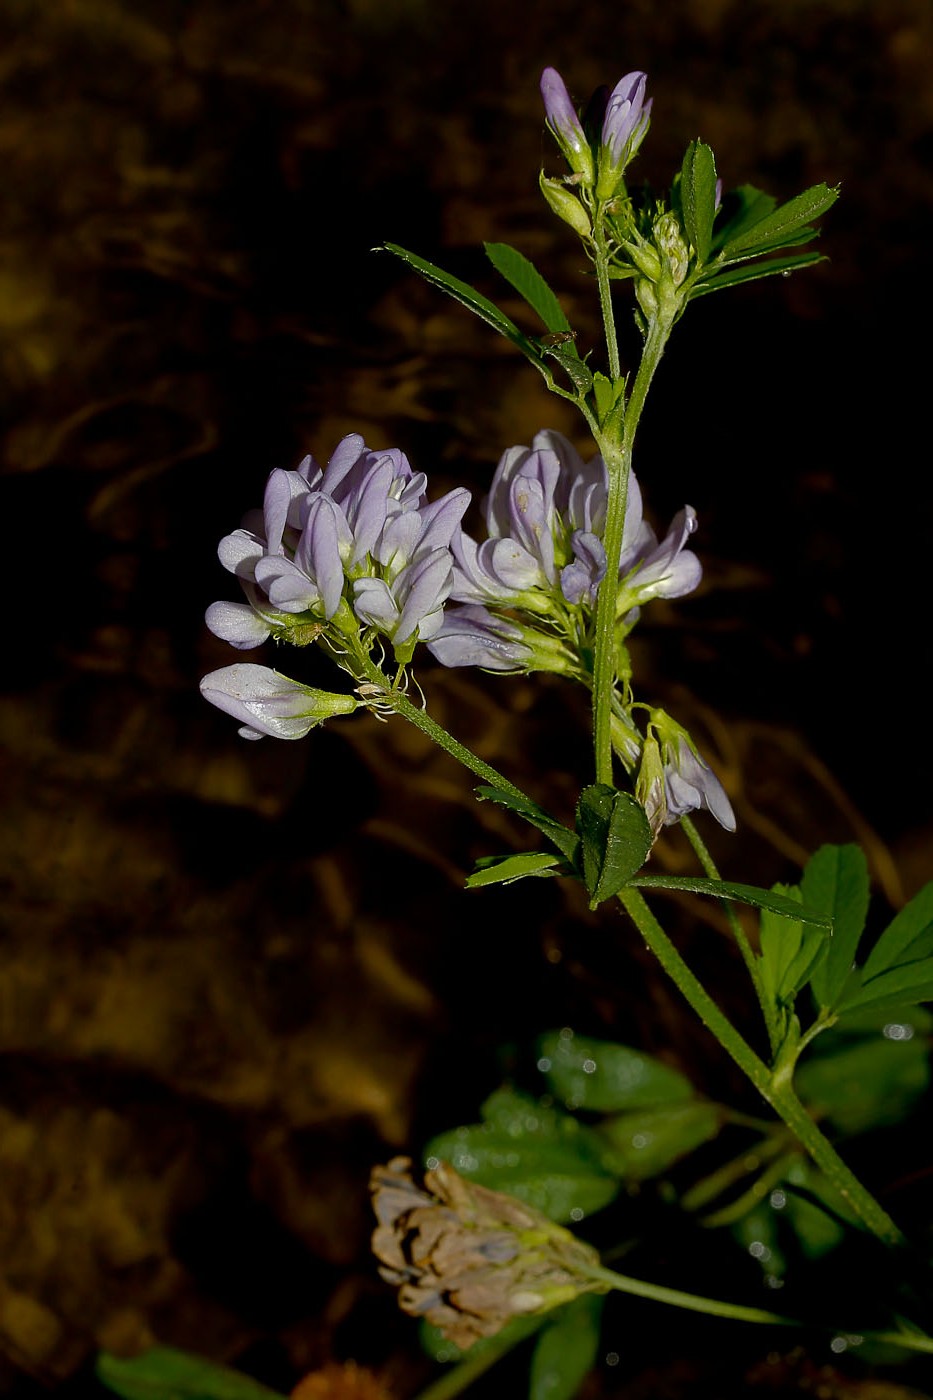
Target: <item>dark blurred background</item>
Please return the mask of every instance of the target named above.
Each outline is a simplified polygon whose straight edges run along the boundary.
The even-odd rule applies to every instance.
[[[439,261],[523,315],[482,259],[482,239],[512,241],[547,271],[587,347],[596,340],[593,298],[573,236],[546,213],[536,188],[538,166],[558,169],[537,96],[540,68],[555,64],[579,99],[634,67],[648,70],[655,122],[637,170],[663,187],[695,135],[712,143],[726,186],[750,181],[783,199],[820,180],[843,185],[821,241],[830,263],[703,300],[677,329],[646,412],[636,466],[657,526],[690,500],[707,575],[700,595],[653,609],[636,650],[644,690],[690,726],[719,767],[740,816],[738,836],[707,833],[728,876],[788,880],[821,840],[864,842],[884,912],[932,876],[927,682],[930,522],[927,251],[933,188],[933,15],[926,0],[648,0],[441,5],[421,0],[0,0],[0,349],[8,593],[7,688],[0,707],[5,794],[0,1012],[0,1384],[16,1395],[84,1386],[95,1347],[131,1353],[156,1339],[241,1363],[285,1390],[308,1370],[326,1375],[319,1396],[352,1394],[350,1372],[320,1369],[355,1357],[405,1395],[422,1379],[412,1337],[368,1259],[365,1182],[371,1164],[471,1117],[501,1073],[501,1051],[561,1023],[637,1042],[740,1102],[744,1091],[614,916],[592,917],[574,891],[544,883],[467,896],[461,882],[476,856],[527,840],[499,811],[474,806],[469,777],[397,721],[343,720],[297,744],[248,744],[197,695],[199,674],[236,658],[202,627],[204,606],[236,590],[215,559],[216,543],[260,497],[267,470],[328,453],[348,430],[405,450],[438,492],[463,482],[481,497],[500,452],[550,425],[581,439],[577,425],[505,342],[373,247],[391,239]],[[589,770],[585,704],[558,683],[442,672],[426,659],[418,674],[436,716],[550,806],[566,814]],[[709,1393],[702,1331],[656,1345],[646,1323],[610,1383],[624,1395]],[[684,950],[750,1030],[747,992],[716,913],[670,907]],[[667,839],[656,859],[687,869],[684,848]],[[630,361],[637,341],[626,309],[619,315]]]

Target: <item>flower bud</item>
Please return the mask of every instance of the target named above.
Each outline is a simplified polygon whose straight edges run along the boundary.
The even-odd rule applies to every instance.
[[[653,229],[655,244],[664,259],[671,279],[675,287],[679,287],[686,277],[689,265],[689,248],[682,234],[679,222],[675,214],[669,211],[656,220]]]
[[[269,668],[251,663],[237,663],[210,673],[201,679],[200,688],[203,698],[244,723],[239,732],[243,738],[257,739],[266,735],[283,739],[303,738],[314,726],[335,715],[352,713],[360,703],[354,696],[323,691],[301,684]]]
[[[581,238],[589,238],[591,233],[591,222],[588,213],[577,197],[571,193],[561,181],[547,177],[542,170],[539,179],[540,188],[551,209],[565,222],[569,224]]]
[[[635,293],[640,307],[647,320],[651,321],[657,317],[659,308],[654,283],[646,277],[638,277],[635,282]]]
[[[568,93],[565,83],[555,69],[548,67],[543,71],[540,86],[548,125],[559,145],[572,171],[588,184],[592,183],[594,176],[593,156],[579,117]]]
[[[645,102],[646,73],[635,71],[624,76],[609,95],[603,120],[596,196],[602,200],[611,199],[623,182],[625,168],[635,156],[648,129],[652,101]]]

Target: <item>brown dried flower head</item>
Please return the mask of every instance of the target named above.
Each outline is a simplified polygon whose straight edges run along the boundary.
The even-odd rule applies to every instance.
[[[588,1291],[605,1291],[606,1286],[594,1273],[600,1263],[597,1251],[519,1200],[463,1179],[445,1162],[426,1172],[423,1191],[412,1180],[410,1159],[399,1157],[372,1172],[371,1187],[378,1224],[371,1241],[385,1281],[398,1285],[400,1306],[414,1316],[423,1316],[459,1348],[467,1348],[479,1338],[495,1334],[516,1315],[547,1310]]]

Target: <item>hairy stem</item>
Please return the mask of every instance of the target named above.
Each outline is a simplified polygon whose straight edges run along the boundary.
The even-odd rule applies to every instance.
[[[788,1127],[816,1163],[820,1166],[866,1228],[888,1246],[903,1247],[906,1242],[901,1230],[844,1162],[814,1121],[795,1093],[789,1076],[772,1072],[753,1050],[716,1004],[689,968],[636,889],[626,886],[618,896],[647,944],[693,1009]]]
[[[597,600],[593,686],[595,767],[597,782],[612,785],[611,713],[613,691],[616,675],[616,608],[619,585],[619,570],[634,439],[649,387],[670,332],[669,327],[654,319],[649,325],[642,357],[621,424],[621,434],[602,430],[596,439],[608,472],[608,494],[604,544],[606,556],[606,574],[600,586]]]

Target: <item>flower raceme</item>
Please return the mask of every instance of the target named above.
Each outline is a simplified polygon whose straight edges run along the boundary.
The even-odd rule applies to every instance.
[[[424,473],[414,473],[401,450],[372,451],[356,433],[343,438],[323,470],[308,455],[294,471],[275,469],[268,478],[263,505],[219,543],[220,562],[240,580],[247,602],[215,602],[205,614],[210,630],[239,649],[254,648],[271,636],[302,646],[317,639],[357,681],[366,682],[368,654],[382,638],[391,643],[397,663],[404,668],[420,640],[445,667],[475,666],[498,672],[553,671],[590,685],[597,593],[607,568],[603,540],[608,498],[608,473],[600,455],[587,460],[557,431],[543,430],[528,445],[511,447],[500,458],[485,506],[487,539],[478,544],[460,525],[471,496],[461,488],[428,503]],[[725,794],[682,730],[644,739],[631,717],[630,698],[619,697],[613,732],[615,748],[627,771],[638,774],[639,793],[656,829],[702,804],[727,827],[732,816]],[[702,576],[699,561],[686,545],[697,524],[692,507],[683,507],[660,542],[644,518],[638,481],[630,474],[620,562],[616,628],[620,675],[626,678],[625,640],[644,603],[655,597],[676,598],[694,589]],[[367,700],[313,689],[264,666],[241,662],[210,673],[200,685],[206,699],[241,721],[241,737],[298,739],[329,717],[349,713]]]
[[[424,473],[414,473],[405,455],[397,449],[373,452],[356,433],[343,438],[323,471],[309,455],[294,471],[275,469],[268,478],[262,510],[251,512],[242,526],[222,540],[218,551],[222,564],[239,578],[248,602],[216,602],[206,611],[209,630],[238,648],[253,648],[271,636],[301,644],[323,634],[344,650],[358,645],[361,625],[391,641],[398,661],[408,661],[417,641],[431,638],[440,626],[452,578],[451,538],[469,502],[470,493],[460,487],[431,504],[426,502]]]
[[[454,562],[450,600],[467,606],[448,609],[428,648],[447,666],[479,665],[496,670],[561,670],[579,676],[579,650],[590,642],[598,588],[607,568],[602,538],[608,498],[608,475],[601,455],[585,461],[561,433],[546,429],[536,434],[531,445],[508,448],[499,462],[484,510],[488,539],[478,544],[458,526],[450,539]],[[618,626],[623,634],[635,623],[640,605],[655,597],[675,598],[695,589],[703,572],[696,555],[684,546],[696,527],[696,513],[688,505],[676,517],[661,543],[643,517],[641,492],[634,474],[630,475],[619,574]],[[555,634],[562,639],[563,647],[555,650]]]

